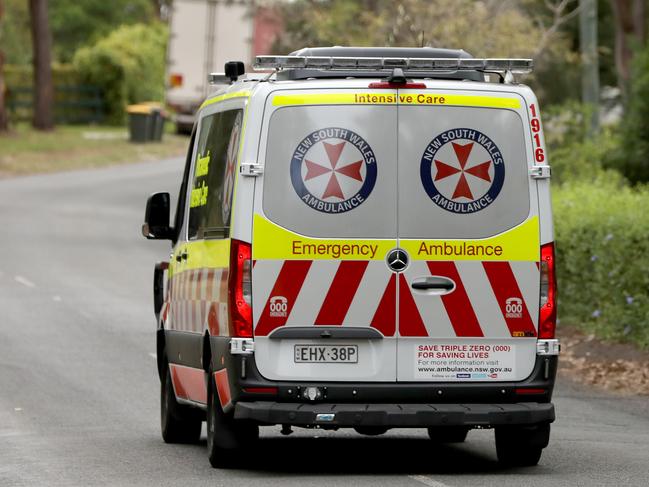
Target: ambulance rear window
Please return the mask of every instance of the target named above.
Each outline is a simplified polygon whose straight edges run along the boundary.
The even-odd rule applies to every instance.
[[[376,105],[367,106],[345,105],[341,106],[301,106],[280,108],[271,116],[267,139],[263,195],[263,207],[265,215],[277,224],[303,235],[318,237],[393,238],[396,234],[396,107]]]
[[[263,194],[263,209],[266,216],[279,225],[303,235],[327,238],[381,238],[468,239],[485,238],[504,232],[529,218],[533,195],[529,180],[524,125],[518,113],[510,108],[414,105],[362,105],[292,106],[279,108],[272,114],[268,131]]]
[[[450,106],[399,106],[399,238],[441,239],[486,238],[503,232],[523,222],[530,214],[531,192],[523,122],[515,110],[496,108]]]

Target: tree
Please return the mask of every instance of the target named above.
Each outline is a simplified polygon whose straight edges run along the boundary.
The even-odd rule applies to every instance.
[[[647,9],[646,0],[611,0],[614,13],[615,23],[615,55],[616,67],[618,75],[618,85],[624,94],[628,91],[630,76],[630,72],[634,48],[640,48],[645,45],[647,38]]]
[[[541,33],[527,15],[515,5],[503,1],[443,0],[428,1],[414,0],[361,0],[354,2],[346,0],[299,0],[283,4],[286,32],[275,48],[282,53],[306,46],[344,45],[371,46],[416,46],[425,45],[437,47],[462,48],[477,56],[514,56],[529,55],[535,51],[541,38]]]
[[[6,109],[6,101],[5,97],[6,91],[6,87],[4,79],[4,52],[0,47],[0,132],[5,132],[8,128],[8,119]],[[2,23],[4,11],[3,6],[3,2],[4,1],[0,0],[0,27]]]
[[[566,98],[579,96],[579,59],[571,48],[569,40],[564,33],[565,28],[576,16],[576,0],[425,0],[295,0],[280,4],[285,24],[285,31],[272,50],[278,53],[287,53],[305,46],[349,45],[362,46],[428,46],[464,49],[476,57],[535,57],[535,72],[524,81],[534,85],[536,93],[546,102],[559,102]]]
[[[54,59],[63,62],[70,62],[76,50],[82,46],[89,45],[108,35],[123,24],[150,23],[157,19],[156,9],[158,1],[154,0],[57,0],[51,2],[49,9],[49,18],[54,41],[53,52]]]
[[[53,128],[53,108],[54,92],[51,65],[51,53],[52,39],[49,27],[47,0],[29,0],[33,49],[34,84],[33,127],[42,130],[48,130]]]
[[[612,157],[613,164],[633,183],[649,183],[649,125],[647,121],[649,117],[649,43],[644,48],[637,51],[633,57],[629,71],[629,80],[626,109],[620,127],[620,144],[619,149]]]

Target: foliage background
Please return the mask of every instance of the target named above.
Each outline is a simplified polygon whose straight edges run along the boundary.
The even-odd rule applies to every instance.
[[[649,271],[649,218],[649,194],[646,187],[630,188],[618,174],[609,172],[603,173],[593,182],[583,181],[565,184],[554,189],[554,205],[557,261],[559,281],[559,300],[560,326],[571,324],[605,338],[631,341],[649,349]]]
[[[108,112],[109,121],[116,123],[123,123],[126,104],[144,101],[164,101],[164,90],[165,56],[168,33],[167,28],[160,23],[150,25],[140,24],[126,25],[114,30],[107,36],[99,40],[92,46],[80,48],[74,55],[73,64],[80,79],[84,82],[98,86],[103,90]]]

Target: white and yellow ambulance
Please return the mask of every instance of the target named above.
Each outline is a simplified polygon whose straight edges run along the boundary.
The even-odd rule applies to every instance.
[[[393,427],[426,428],[433,442],[463,442],[471,428],[494,428],[498,458],[505,464],[535,465],[548,441],[555,410],[551,400],[557,366],[556,305],[553,234],[548,165],[537,99],[529,87],[515,83],[514,75],[532,70],[530,59],[475,59],[463,51],[427,48],[305,48],[288,56],[258,56],[257,66],[268,74],[245,76],[242,63],[227,63],[226,74],[232,83],[203,102],[191,141],[174,220],[170,223],[170,194],[158,192],[149,198],[143,232],[146,237],[173,241],[171,260],[155,267],[158,363],[161,381],[162,434],[166,442],[195,442],[206,419],[209,458],[214,467],[234,461],[258,435],[259,426],[282,425],[285,434],[293,427],[352,428],[363,434],[380,434]]]

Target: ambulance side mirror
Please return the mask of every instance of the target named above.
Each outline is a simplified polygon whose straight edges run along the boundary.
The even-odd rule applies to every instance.
[[[142,235],[148,239],[155,239],[164,240],[173,238],[173,229],[169,226],[170,214],[170,194],[165,192],[163,193],[155,193],[149,196],[146,207],[144,222],[142,226]]]

